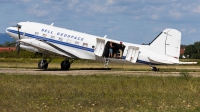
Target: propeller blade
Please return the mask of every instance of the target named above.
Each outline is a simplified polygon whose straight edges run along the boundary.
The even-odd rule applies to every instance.
[[[20,52],[20,42],[18,41],[16,45],[17,54],[21,53]]]
[[[20,52],[20,44],[19,40],[21,39],[20,35],[20,31],[19,31],[21,28],[22,27],[18,25],[18,37],[19,39],[16,46],[17,54],[21,53]]]
[[[20,41],[20,32],[19,31],[20,27],[18,27],[18,35]]]

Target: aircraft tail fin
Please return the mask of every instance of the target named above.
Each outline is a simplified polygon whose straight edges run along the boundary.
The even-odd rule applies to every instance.
[[[171,29],[166,29],[160,33],[149,45],[150,45],[150,49],[154,52],[158,53],[159,54],[163,54],[174,58],[179,59],[180,54],[180,50],[181,36],[181,32],[177,31],[179,30]]]

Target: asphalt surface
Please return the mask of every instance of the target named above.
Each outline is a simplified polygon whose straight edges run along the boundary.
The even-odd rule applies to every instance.
[[[17,75],[21,74],[34,75],[58,75],[62,76],[73,75],[122,75],[139,76],[182,76],[183,74],[184,73],[176,72],[162,72],[144,71],[123,71],[105,70],[75,70],[63,71],[58,69],[54,70],[54,69],[47,70],[33,69],[15,68],[0,68],[0,73],[10,74]],[[200,77],[200,72],[186,72],[191,76],[196,77]]]

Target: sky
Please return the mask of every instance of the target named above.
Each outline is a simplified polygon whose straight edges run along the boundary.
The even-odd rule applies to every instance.
[[[54,26],[56,26],[68,29],[86,33],[98,36],[103,37],[107,34],[107,38],[128,42],[136,44],[147,44],[151,42],[160,32],[167,28],[171,28],[179,30],[182,34],[181,44],[188,45],[200,40],[200,0],[0,0],[0,33],[5,33],[5,29],[10,26],[13,26],[20,22],[28,21],[49,24],[54,23]]]

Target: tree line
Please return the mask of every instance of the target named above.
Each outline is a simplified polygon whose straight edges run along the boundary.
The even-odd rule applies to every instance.
[[[14,41],[10,42],[8,41],[4,42],[6,43],[0,44],[0,47],[15,47],[16,46],[16,42]]]
[[[185,46],[185,50],[184,55],[186,58],[195,59],[199,59],[200,57],[200,41],[196,41],[198,42],[194,42],[194,44],[192,44]]]
[[[37,58],[42,57],[42,54],[38,53],[35,53],[31,52],[21,49],[20,48],[20,53],[18,54],[16,50],[14,51],[7,52],[7,51],[0,52],[0,58]],[[0,44],[0,47],[16,47],[16,42],[14,41],[10,42],[8,41],[4,42],[6,43]]]

